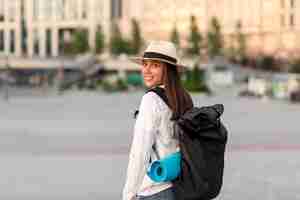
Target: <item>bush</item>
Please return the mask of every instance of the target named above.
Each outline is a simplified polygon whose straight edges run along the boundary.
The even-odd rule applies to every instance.
[[[258,62],[257,64],[258,68],[260,68],[267,71],[279,71],[279,69],[276,62],[275,58],[272,56],[262,56],[264,57],[260,57],[262,58],[256,62]]]
[[[292,73],[300,73],[300,58],[296,60],[292,63],[289,71]]]
[[[183,81],[183,84],[186,89],[191,92],[201,92],[210,93],[210,91],[206,84],[205,83],[204,74],[204,70],[199,70],[199,68],[195,66],[192,71],[187,71],[185,75],[185,77]]]
[[[112,27],[112,31],[110,41],[110,52],[114,55],[119,55],[123,53],[128,54],[132,54],[133,50],[133,49],[129,40],[128,40],[123,37],[118,25],[119,24],[113,24]]]
[[[128,90],[128,83],[124,80],[120,78],[117,78],[117,80],[112,82],[108,80],[103,80],[102,83],[102,89],[107,92],[111,92],[124,91]]]

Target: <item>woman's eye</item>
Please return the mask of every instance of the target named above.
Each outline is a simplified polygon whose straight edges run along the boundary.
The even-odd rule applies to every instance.
[[[158,68],[159,66],[159,64],[154,64],[153,66],[154,68]]]

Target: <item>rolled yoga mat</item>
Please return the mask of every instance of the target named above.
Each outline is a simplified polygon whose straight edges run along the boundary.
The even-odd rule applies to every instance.
[[[181,169],[180,163],[181,157],[180,151],[175,153],[171,154],[162,159],[152,162],[147,172],[148,176],[155,182],[166,182],[171,181],[175,179],[179,176]]]

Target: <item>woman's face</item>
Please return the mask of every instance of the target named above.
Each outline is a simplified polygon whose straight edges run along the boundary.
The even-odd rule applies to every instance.
[[[144,83],[148,88],[150,88],[157,85],[162,84],[163,76],[163,68],[165,64],[161,62],[152,60],[144,60],[143,63],[142,68],[142,72]]]

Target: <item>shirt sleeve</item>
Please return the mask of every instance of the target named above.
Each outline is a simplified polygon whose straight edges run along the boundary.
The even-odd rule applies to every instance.
[[[158,129],[159,117],[157,106],[158,105],[156,100],[151,92],[149,92],[143,96],[140,106],[138,116],[135,123],[133,139],[129,156],[129,161],[127,171],[127,177],[125,185],[123,191],[123,200],[129,200],[137,194],[138,190],[141,185],[145,175],[146,175],[146,171],[150,161],[150,157],[154,140],[155,134]]]

